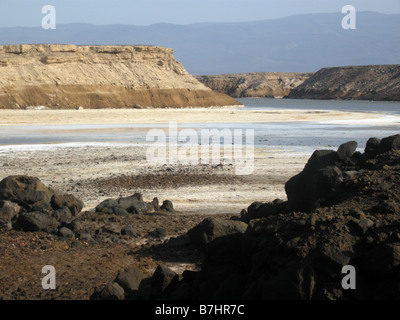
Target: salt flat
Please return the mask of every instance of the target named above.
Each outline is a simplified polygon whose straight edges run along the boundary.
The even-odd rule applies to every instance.
[[[332,123],[339,121],[378,120],[386,116],[375,113],[317,110],[247,110],[243,108],[238,108],[227,107],[225,108],[190,108],[158,109],[98,109],[76,110],[2,110],[0,121],[0,126],[31,125],[56,125],[79,124],[130,124],[153,123],[166,123],[170,121],[174,121],[180,123],[214,123],[218,122],[233,123],[249,123],[272,122],[313,121],[329,121]]]
[[[233,167],[200,164],[188,166],[177,164],[161,166],[149,163],[146,157],[147,146],[142,143],[79,143],[53,144],[3,145],[0,149],[0,179],[17,174],[24,174],[38,177],[46,184],[60,191],[72,193],[84,201],[87,210],[92,208],[105,199],[130,195],[136,192],[141,192],[146,200],[150,200],[154,197],[171,200],[178,211],[194,213],[238,213],[255,201],[271,201],[277,198],[286,199],[284,184],[288,179],[302,170],[312,151],[302,152],[276,148],[269,146],[262,147],[256,146],[254,153],[254,173],[238,178]],[[96,135],[110,130],[118,133],[125,128],[118,128],[118,124],[166,124],[172,121],[179,123],[242,123],[249,127],[254,123],[316,122],[333,124],[338,123],[365,122],[391,124],[398,120],[392,115],[389,122],[387,115],[375,113],[311,110],[250,110],[229,107],[223,108],[145,109],[54,110],[2,110],[2,116],[0,120],[0,133],[7,135],[8,130],[23,128],[27,130],[36,126],[56,126],[56,128],[41,128],[42,134],[69,133],[79,132],[84,135],[86,130]],[[162,180],[172,174],[174,178],[186,176],[185,183],[178,182],[171,186],[156,183],[150,187],[146,184],[118,187],[118,178],[137,176],[139,181],[147,175],[154,175]],[[84,124],[110,125],[110,128],[72,128]],[[205,177],[210,177],[210,183],[197,184]],[[230,176],[233,181],[226,183]],[[224,176],[219,181],[217,176]]]

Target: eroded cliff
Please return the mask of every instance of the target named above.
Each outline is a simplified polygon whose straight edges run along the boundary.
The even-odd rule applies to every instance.
[[[0,108],[11,108],[15,109],[33,106],[43,106],[51,108],[128,108],[139,105],[145,107],[204,107],[234,105],[241,104],[229,96],[211,90],[192,77],[174,57],[172,49],[153,46],[83,46],[54,44],[48,45],[30,45],[10,45],[0,46]]]
[[[371,100],[382,101],[380,100],[396,101],[400,101],[400,65],[372,65],[370,66],[352,66],[327,68],[321,69],[300,85],[292,90],[287,98],[316,99]]]
[[[243,97],[255,97],[260,98],[264,97],[269,98],[281,98],[289,94],[292,89],[298,86],[311,76],[311,73],[291,73],[269,72],[259,72],[255,73],[229,74],[210,76],[197,76],[196,78],[201,82],[213,90],[219,92],[238,98]]]

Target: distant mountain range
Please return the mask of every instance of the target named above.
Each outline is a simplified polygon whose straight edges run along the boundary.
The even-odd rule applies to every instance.
[[[400,14],[389,15],[370,12],[358,12],[356,30],[343,30],[341,24],[344,15],[340,13],[326,13],[290,16],[285,18],[261,21],[233,23],[202,23],[187,25],[180,25],[161,23],[148,26],[118,25],[61,24],[54,30],[45,30],[40,27],[24,27],[0,28],[0,44],[17,44],[58,43],[84,45],[141,44],[169,47],[175,49],[175,56],[184,66],[188,72],[194,75],[207,75],[229,73],[242,73],[267,71],[274,72],[314,72],[324,67],[355,65],[400,64]]]

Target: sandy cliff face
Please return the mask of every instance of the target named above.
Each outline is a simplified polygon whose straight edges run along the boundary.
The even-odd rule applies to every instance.
[[[150,46],[92,46],[54,45],[12,45],[0,46],[0,108],[23,108],[42,105],[51,108],[75,108],[79,106],[86,108],[129,108],[138,104],[144,107],[204,107],[234,105],[241,104],[235,100],[223,94],[214,92],[187,73],[183,66],[174,58],[172,49]]]
[[[343,99],[366,100],[385,100],[400,101],[400,65],[374,65],[370,66],[355,66],[343,67],[325,68],[320,70],[303,83],[291,91],[287,98],[318,99]]]
[[[229,74],[210,76],[197,76],[196,78],[201,82],[213,90],[224,93],[236,98],[243,97],[258,97],[281,98],[289,94],[292,89],[298,86],[310,77],[311,73],[290,73],[268,72],[259,72],[257,73]]]

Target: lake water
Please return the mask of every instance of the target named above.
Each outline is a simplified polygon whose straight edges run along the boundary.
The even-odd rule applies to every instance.
[[[376,112],[390,114],[400,114],[400,102],[378,101],[368,101],[346,100],[318,100],[296,99],[274,99],[252,98],[245,98],[243,99],[236,99],[244,104],[246,109],[254,110],[289,109],[300,110],[304,109],[309,110],[331,110],[346,111],[369,112]]]
[[[244,110],[286,110],[290,109],[301,110],[320,110],[325,111],[332,110],[366,112],[380,113],[383,117],[379,122],[369,121],[344,121],[340,123],[316,122],[242,123],[179,123],[178,130],[185,128],[204,129],[234,129],[254,129],[255,138],[254,143],[256,147],[277,148],[282,148],[290,151],[308,154],[314,150],[324,148],[334,149],[344,142],[354,140],[358,142],[360,150],[364,148],[367,140],[371,137],[381,138],[400,133],[400,102],[343,101],[271,99],[260,99],[244,98],[246,99],[237,99],[245,105]],[[48,126],[22,126],[0,127],[0,150],[11,150],[17,148],[31,148],[73,146],[81,146],[85,144],[107,144],[124,143],[147,144],[146,133],[152,128],[164,128],[167,134],[169,123],[164,124],[78,125]]]
[[[381,138],[400,133],[400,102],[372,101],[352,101],[320,100],[274,99],[244,98],[245,99],[237,99],[245,105],[245,109],[252,110],[301,110],[342,111],[376,113],[380,114],[382,118],[379,122],[369,121],[342,121],[340,125],[323,122],[303,122],[271,124],[256,126],[256,136],[259,140],[257,144],[261,142],[265,145],[273,147],[309,152],[317,149],[326,148],[333,149],[345,142],[352,140],[358,141],[360,151],[364,148],[367,141],[370,137],[376,137]],[[385,121],[385,125],[380,124]]]

